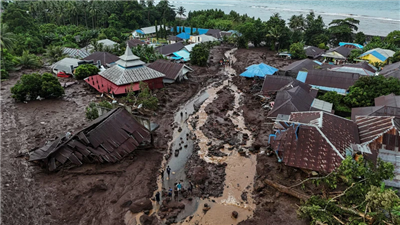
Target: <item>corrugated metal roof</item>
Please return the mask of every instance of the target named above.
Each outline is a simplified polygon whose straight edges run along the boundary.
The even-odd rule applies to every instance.
[[[134,39],[128,40],[127,43],[129,47],[130,48],[135,47],[139,45],[144,45],[145,43],[145,42],[135,38]]]
[[[391,74],[397,74],[395,73],[399,74],[398,77],[400,77],[400,62],[398,62],[384,66],[382,70],[378,73],[381,75],[387,76],[391,76]]]
[[[376,49],[372,49],[360,55],[359,57],[362,57],[370,54],[374,56],[379,59],[379,60],[384,61],[388,58],[393,56],[396,53],[393,51],[388,49],[374,48]]]
[[[298,86],[291,89],[287,90],[278,91],[274,103],[272,110],[268,113],[268,117],[275,117],[280,114],[288,115],[293,112],[304,111],[309,111],[314,98],[306,91],[299,86]]]
[[[193,43],[195,44],[190,44],[185,46],[184,48],[189,52],[191,52],[194,46],[200,43]]]
[[[296,73],[300,71],[300,70],[305,71],[310,70],[315,68],[313,67],[320,66],[320,65],[313,60],[309,59],[305,59],[303,60],[297,61],[290,64],[280,69],[282,71],[291,71]]]
[[[384,161],[389,162],[393,164],[395,168],[394,169],[395,177],[392,179],[394,180],[385,180],[385,184],[389,186],[394,187],[400,188],[400,152],[397,152],[385,150],[380,150],[378,156],[380,158]]]
[[[340,41],[339,46],[343,46],[350,45],[360,49],[363,49],[364,46],[356,43],[349,43],[345,42],[341,42]]]
[[[82,49],[69,48],[65,47],[63,49],[63,53],[68,55],[70,57],[77,58],[81,59],[86,57],[89,56],[89,53],[86,51]]]
[[[127,69],[122,67],[118,65],[117,65],[99,73],[101,76],[112,82],[117,85],[121,85],[139,82],[141,81],[153,79],[161,77],[164,77],[165,75],[159,72],[149,68],[145,66],[136,67]]]
[[[342,66],[340,67],[335,67],[328,70],[339,72],[353,73],[357,73],[361,75],[368,76],[373,76],[376,74],[372,72],[362,68],[352,67]]]
[[[119,57],[107,52],[95,52],[90,55],[84,58],[84,60],[92,60],[96,63],[99,59],[100,60],[102,65],[105,66],[108,64],[110,64],[115,62],[120,59],[119,58]]]
[[[182,49],[185,47],[183,43],[179,42],[177,43],[176,43],[159,47],[156,48],[157,51],[164,55],[169,55]]]
[[[184,49],[177,52],[174,52],[173,55],[174,55],[180,59],[183,59],[186,63],[186,61],[190,61],[190,53]]]
[[[316,58],[322,55],[325,51],[325,50],[318,48],[314,46],[308,46],[304,48],[305,50],[305,54],[306,52],[307,57],[311,57],[315,59]]]
[[[347,58],[350,54],[352,50],[352,49],[347,48],[343,46],[339,46],[328,50],[327,53],[335,52],[338,53],[345,58]]]
[[[104,39],[97,41],[98,44],[102,44],[101,43],[105,46],[115,47],[113,46],[117,44],[118,44],[118,43],[108,39]]]
[[[339,72],[324,70],[310,70],[312,71],[308,71],[307,77],[305,81],[305,83],[321,87],[326,87],[342,89],[346,90],[356,82],[361,76],[361,75],[354,73],[347,73]]]
[[[374,140],[382,136],[386,133],[393,129],[397,129],[398,128],[394,125],[398,122],[395,122],[395,117],[393,116],[356,116],[355,118],[358,128],[359,132],[360,140],[362,144],[369,143]]]
[[[165,74],[165,78],[171,79],[174,80],[178,77],[181,72],[181,71],[184,66],[184,64],[171,62],[166,60],[158,60],[148,65],[148,67],[161,73]]]
[[[65,58],[61,60],[52,65],[52,69],[55,69],[59,71],[63,71],[69,74],[72,74],[71,66],[75,67],[74,68],[78,67],[78,62],[81,61],[81,60],[73,58]]]
[[[291,114],[289,122],[292,126],[285,131],[277,132],[277,138],[271,142],[274,150],[278,150],[281,157],[286,165],[305,169],[323,172],[330,172],[339,166],[344,158],[346,150],[354,143],[359,144],[357,125],[353,122],[329,113],[321,112],[298,112]]]
[[[80,165],[88,161],[104,163],[105,162],[116,162],[120,160],[136,149],[139,145],[145,141],[150,141],[150,132],[142,125],[134,119],[133,115],[123,108],[117,108],[100,117],[78,132],[68,139],[63,138],[59,138],[50,145],[30,153],[30,161],[42,161],[50,171],[55,170],[64,164],[69,162],[76,165]]]
[[[221,30],[217,29],[208,29],[208,31],[204,34],[212,36],[215,38],[220,39],[221,37]]]
[[[312,111],[314,107],[315,110],[319,110],[328,112],[332,112],[333,104],[319,99],[315,98],[311,106]]]
[[[392,94],[387,95],[385,96],[381,96],[374,99],[375,105],[376,106],[389,106],[396,107],[400,108],[400,96],[397,96],[392,93]]]

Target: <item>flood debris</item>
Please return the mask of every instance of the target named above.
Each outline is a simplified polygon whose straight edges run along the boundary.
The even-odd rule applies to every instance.
[[[29,161],[37,162],[52,171],[56,170],[65,164],[70,163],[78,166],[88,162],[92,163],[96,162],[100,163],[104,163],[108,162],[113,163],[117,162],[139,147],[151,144],[151,135],[150,131],[136,120],[133,115],[128,112],[125,108],[120,107],[110,111],[97,119],[93,121],[82,129],[73,134],[67,132],[67,135],[62,135],[55,140],[34,151],[30,152],[29,157]]]

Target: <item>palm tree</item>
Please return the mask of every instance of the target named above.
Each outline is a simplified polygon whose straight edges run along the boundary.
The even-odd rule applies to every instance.
[[[4,48],[10,50],[14,47],[15,41],[15,35],[11,32],[8,31],[8,25],[3,23],[2,22],[1,26],[0,39],[0,44],[1,48]]]
[[[182,6],[180,6],[177,10],[177,14],[181,16],[182,17],[183,16],[187,16],[185,15],[186,9]]]
[[[38,58],[34,54],[30,54],[29,51],[23,51],[23,53],[21,57],[17,57],[18,66],[21,66],[21,68],[36,68],[40,66],[40,62]]]
[[[298,16],[294,15],[289,19],[289,27],[294,31],[304,30],[305,23],[305,19],[302,14]]]
[[[67,56],[68,55],[63,52],[63,47],[59,46],[49,46],[46,50],[45,55],[44,53],[45,58],[47,58],[50,63],[54,63],[58,61],[59,61]]]
[[[266,37],[270,37],[272,40],[272,45],[271,45],[273,49],[274,50],[275,50],[276,44],[277,41],[278,43],[278,49],[276,50],[279,50],[279,39],[281,36],[282,35],[281,32],[277,26],[274,27],[269,30],[267,35],[266,36]]]

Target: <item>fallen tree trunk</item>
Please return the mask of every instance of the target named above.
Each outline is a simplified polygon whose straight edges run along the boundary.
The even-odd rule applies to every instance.
[[[289,187],[284,186],[273,181],[268,179],[265,179],[264,182],[268,185],[273,187],[278,190],[278,191],[292,196],[302,200],[305,201],[309,199],[310,197],[310,196],[299,191],[295,189],[292,189]]]

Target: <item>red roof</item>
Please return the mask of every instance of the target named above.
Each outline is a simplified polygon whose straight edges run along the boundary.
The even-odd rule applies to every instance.
[[[139,82],[136,83],[123,85],[119,86],[99,75],[95,75],[89,77],[85,79],[85,83],[86,82],[93,87],[98,91],[102,93],[112,93],[116,95],[119,94],[124,94],[128,92],[128,90],[138,91],[140,89],[139,86]]]

